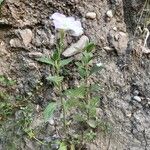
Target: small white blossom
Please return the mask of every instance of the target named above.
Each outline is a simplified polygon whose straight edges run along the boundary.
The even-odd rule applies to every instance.
[[[100,62],[101,63],[97,63],[96,66],[99,67],[103,66],[104,65]]]
[[[52,19],[53,19],[53,24],[54,22],[55,29],[62,29],[66,31],[71,31],[72,35],[75,36],[79,36],[83,34],[83,29],[80,21],[74,19],[76,18],[72,17],[67,17],[64,15],[59,13],[55,13],[49,18]]]

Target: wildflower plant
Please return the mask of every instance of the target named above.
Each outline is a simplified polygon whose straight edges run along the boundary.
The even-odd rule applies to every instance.
[[[67,150],[67,146],[75,150],[75,145],[83,143],[88,139],[92,140],[95,136],[94,130],[98,125],[96,109],[98,107],[100,98],[93,93],[99,90],[99,86],[91,83],[90,80],[92,76],[103,68],[101,63],[93,65],[92,61],[94,57],[93,55],[93,51],[96,46],[92,43],[87,43],[86,47],[82,51],[82,58],[74,64],[77,69],[80,80],[79,82],[79,86],[71,89],[63,89],[64,78],[63,74],[63,70],[69,63],[73,63],[72,58],[63,59],[61,56],[64,51],[64,44],[65,36],[68,32],[73,36],[79,36],[83,34],[83,29],[80,21],[76,20],[72,17],[66,17],[65,15],[58,13],[54,13],[50,18],[52,20],[56,30],[60,33],[60,37],[56,45],[56,49],[53,54],[51,58],[47,57],[41,57],[38,61],[51,65],[54,71],[54,74],[47,77],[47,80],[53,83],[54,87],[57,91],[58,99],[56,103],[52,102],[48,104],[44,111],[44,117],[47,122],[53,115],[56,109],[60,107],[62,111],[62,119],[63,127],[59,133],[63,133],[63,135],[60,135],[61,139],[60,145],[60,149]],[[72,128],[78,124],[82,130],[78,134],[72,133]],[[84,127],[87,126],[87,129],[84,133]],[[73,112],[73,116],[69,112]]]

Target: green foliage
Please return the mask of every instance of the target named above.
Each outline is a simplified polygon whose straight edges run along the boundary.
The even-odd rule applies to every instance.
[[[54,61],[50,58],[46,57],[43,57],[36,59],[37,61],[50,65],[54,66],[52,65],[54,65]]]
[[[86,90],[87,89],[83,86],[79,86],[81,87],[75,87],[77,88],[67,90],[65,93],[67,97],[76,99],[79,98],[84,98]]]
[[[4,0],[0,0],[0,5],[1,5]]]
[[[60,67],[63,67],[69,64],[72,60],[73,59],[68,58],[70,59],[65,59],[60,61]]]
[[[91,42],[89,44],[88,42],[84,49],[84,51],[88,52],[88,53],[92,52],[95,47],[95,44]]]
[[[84,132],[84,136],[83,139],[88,142],[93,142],[91,141],[95,140],[96,136],[96,133],[91,130],[90,131],[88,130]]]
[[[65,142],[61,142],[60,145],[60,146],[58,150],[67,150],[67,146]]]
[[[16,81],[9,79],[8,79],[2,75],[0,75],[0,85],[7,86],[13,86],[16,82]]]
[[[58,85],[63,81],[63,77],[61,76],[51,76],[47,77],[47,81],[48,80],[52,82],[57,85]]]
[[[13,109],[11,104],[6,102],[0,102],[0,111],[1,109],[0,114],[0,120],[4,120],[5,119],[9,116],[13,114]]]
[[[45,121],[48,121],[52,116],[53,118],[54,111],[56,110],[57,104],[53,102],[54,103],[49,103],[45,110],[44,111],[44,117]]]
[[[87,142],[90,142],[94,140],[96,136],[95,130],[101,125],[100,120],[97,114],[97,109],[100,103],[100,99],[97,93],[101,92],[100,91],[100,87],[98,84],[94,84],[90,82],[91,77],[103,69],[103,67],[100,63],[94,65],[93,62],[94,56],[93,51],[95,48],[95,44],[90,42],[85,47],[82,52],[82,58],[75,63],[79,77],[79,86],[77,87],[75,86],[70,89],[63,90],[64,77],[63,74],[65,69],[68,71],[65,66],[73,62],[71,58],[66,59],[62,59],[61,56],[64,49],[64,37],[65,35],[63,31],[60,31],[60,38],[58,44],[56,44],[56,49],[53,54],[51,58],[42,57],[37,61],[47,64],[51,66],[54,72],[52,76],[47,76],[47,80],[53,83],[55,89],[57,89],[56,94],[59,100],[61,100],[56,103],[50,103],[45,109],[43,113],[46,121],[48,121],[53,115],[56,109],[58,104],[60,105],[60,109],[62,118],[63,128],[60,123],[58,130],[57,128],[58,132],[63,133],[63,134],[59,142],[59,150],[65,150],[69,149],[74,150],[76,149],[76,145],[81,145]],[[72,130],[72,125],[75,126],[76,124],[83,130],[77,134],[71,132]],[[71,115],[69,114],[74,113]],[[84,130],[85,127],[85,132]]]

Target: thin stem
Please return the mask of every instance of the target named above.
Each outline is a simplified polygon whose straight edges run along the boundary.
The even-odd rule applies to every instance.
[[[65,34],[64,30],[61,30],[60,33],[60,39],[59,44],[58,53],[60,60],[57,61],[55,67],[57,76],[60,76],[61,70],[60,66],[60,62],[61,58],[60,58],[62,51],[63,53],[64,47],[64,40]],[[63,96],[62,91],[62,84],[61,82],[58,86],[58,90],[60,97],[61,104],[62,108],[63,116],[63,124],[65,132],[66,135],[66,129],[67,131],[66,126],[66,114],[65,109]]]
[[[89,77],[88,68],[88,64],[85,65],[86,73],[85,81],[86,85],[86,100],[88,107],[89,107],[90,100],[89,102],[90,99],[89,96],[89,91],[90,93],[89,89],[89,85],[88,81]],[[89,112],[89,108],[87,110],[87,117],[89,121],[90,116],[88,115],[90,115]]]
[[[60,96],[62,108],[63,114],[63,122],[65,134],[66,134],[67,127],[66,126],[66,114],[65,110],[64,101],[62,93],[62,85],[60,85],[60,90],[59,88],[61,95]]]

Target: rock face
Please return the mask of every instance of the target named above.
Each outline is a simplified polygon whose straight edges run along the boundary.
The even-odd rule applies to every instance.
[[[109,37],[109,41],[113,48],[115,48],[115,50],[116,50],[118,54],[124,54],[126,51],[128,44],[129,39],[127,33],[121,32],[110,31]]]
[[[14,38],[10,40],[10,46],[15,48],[20,47],[28,47],[32,40],[33,35],[31,30],[30,29],[26,29],[22,30],[20,29],[15,31],[18,36],[18,38]]]
[[[105,69],[93,78],[94,82],[101,84],[102,90],[97,92],[101,98],[101,104],[98,109],[99,115],[102,121],[109,123],[110,127],[109,132],[99,133],[99,137],[92,144],[88,143],[86,146],[87,150],[150,150],[150,64],[149,49],[144,49],[141,45],[144,41],[140,37],[140,42],[132,40],[133,33],[132,30],[135,31],[135,17],[142,8],[145,1],[141,0],[89,0],[84,1],[80,0],[44,0],[40,1],[34,0],[29,1],[17,0],[6,0],[3,4],[1,9],[0,30],[0,75],[4,75],[11,78],[16,81],[15,89],[11,90],[11,102],[18,100],[18,97],[25,98],[28,102],[32,102],[34,106],[32,109],[36,114],[32,120],[36,121],[32,124],[34,129],[38,126],[36,134],[36,138],[44,142],[53,139],[55,130],[51,119],[49,124],[43,125],[44,121],[39,115],[42,112],[35,112],[35,109],[38,104],[43,110],[51,99],[56,96],[48,82],[44,81],[48,75],[53,74],[51,67],[37,62],[35,59],[43,56],[51,56],[55,48],[55,42],[57,38],[56,33],[48,16],[57,11],[62,12],[69,16],[74,16],[81,20],[86,34],[79,39],[66,36],[68,40],[65,44],[67,48],[63,54],[67,58],[75,55],[81,51],[88,40],[93,41],[96,45],[96,50],[94,54],[96,61],[104,63]],[[6,136],[0,134],[0,149],[4,150],[11,149],[27,150],[31,149],[40,150],[50,150],[44,145],[40,145],[35,141],[27,138],[24,133],[19,134],[20,128],[11,127],[10,131],[14,130],[13,134],[6,132]],[[19,116],[20,110],[15,113]],[[0,86],[0,91],[5,88]],[[74,81],[72,76],[70,83]],[[17,123],[16,118],[12,121]],[[42,133],[40,128],[44,128]],[[10,123],[5,124],[8,127]],[[14,143],[13,146],[8,144]],[[16,140],[17,136],[20,138]],[[17,146],[12,148],[15,144]]]

